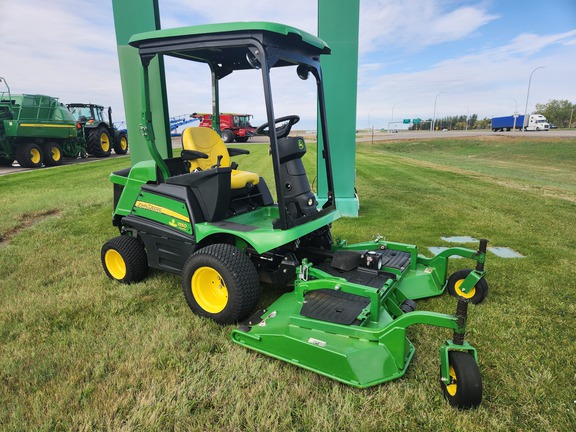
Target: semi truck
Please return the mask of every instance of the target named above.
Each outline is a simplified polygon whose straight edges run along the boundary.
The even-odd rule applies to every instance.
[[[514,129],[530,131],[548,131],[551,127],[544,116],[539,114],[532,114],[528,116],[528,121],[526,125],[524,125],[525,115],[514,116],[494,117],[491,122],[491,127],[494,132],[503,131],[510,131]]]
[[[221,113],[220,116],[220,133],[222,140],[226,143],[230,143],[234,141],[241,143],[247,142],[249,138],[255,135],[256,128],[253,127],[250,123],[251,114]],[[212,114],[202,114],[194,113],[192,117],[200,119],[199,127],[204,127],[213,128]]]

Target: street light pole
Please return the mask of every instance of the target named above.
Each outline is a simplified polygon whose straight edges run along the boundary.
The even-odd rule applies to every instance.
[[[515,107],[513,115],[514,119],[512,132],[516,132],[516,122],[518,114],[517,109],[517,99],[513,98],[510,98],[510,99],[515,101]]]
[[[546,68],[543,66],[542,66],[535,68],[531,73],[529,79],[529,81],[526,99],[525,110],[523,125],[523,131],[526,131],[527,112],[529,96],[531,84],[531,80],[533,75],[536,70]]]
[[[433,122],[432,120],[431,130],[433,133],[435,125],[436,121],[436,113],[437,99],[440,94],[444,93],[446,92],[439,92],[436,96],[435,98],[434,109]]]
[[[391,128],[389,128],[389,132],[393,131],[391,130],[396,128],[394,128],[394,110],[398,103],[397,103],[393,105],[392,109],[392,113]]]

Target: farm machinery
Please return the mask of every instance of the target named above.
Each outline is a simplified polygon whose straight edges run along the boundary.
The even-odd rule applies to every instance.
[[[239,143],[247,142],[249,138],[256,135],[256,128],[250,124],[251,114],[219,113],[219,115],[205,114],[194,113],[193,115],[201,120],[199,127],[205,127],[212,128],[220,133],[222,140],[226,143],[231,143],[235,141]]]
[[[114,125],[112,121],[112,111],[110,106],[107,111],[107,121],[105,120],[104,113],[105,108],[99,105],[80,103],[66,104],[69,110],[82,128],[87,145],[88,154],[89,153],[99,157],[106,157],[110,155],[112,148],[118,154],[126,154],[128,150],[128,138],[126,130],[118,130]]]
[[[43,165],[52,166],[61,164],[63,156],[76,157],[85,151],[85,143],[82,137],[78,136],[76,122],[67,109],[57,98],[43,95],[32,95],[28,94],[12,95],[9,86],[4,78],[0,78],[0,83],[4,84],[3,89],[0,93],[0,165],[11,166],[15,158],[22,167],[35,168]]]
[[[331,54],[329,46],[318,37],[285,25],[261,22],[241,22],[159,30],[133,35],[129,43],[138,50],[141,66],[143,111],[141,129],[153,160],[141,161],[128,168],[110,174],[114,192],[113,224],[121,234],[105,243],[101,250],[102,265],[108,277],[122,283],[134,283],[146,277],[149,268],[181,274],[184,297],[193,312],[222,324],[241,323],[231,333],[232,341],[245,347],[362,389],[404,376],[416,349],[407,337],[408,327],[421,324],[445,328],[453,334],[440,345],[440,383],[447,401],[459,408],[472,408],[482,401],[482,385],[476,350],[465,339],[468,305],[482,302],[489,288],[485,279],[486,240],[481,240],[477,249],[449,248],[430,259],[419,254],[417,246],[383,240],[380,236],[357,245],[331,239],[331,225],[341,216],[336,208],[320,56]],[[250,153],[246,150],[228,147],[213,129],[192,127],[183,131],[181,156],[163,159],[156,147],[164,137],[155,135],[151,118],[159,109],[150,100],[149,65],[158,55],[207,64],[211,72],[214,112],[218,113],[219,81],[239,70],[252,70],[261,76],[268,121],[257,128],[257,133],[269,136],[275,198],[261,175],[242,170],[233,158]],[[291,68],[299,78],[288,90],[290,94],[315,95],[322,139],[317,145],[327,180],[327,199],[320,204],[310,187],[303,161],[309,150],[303,137],[289,135],[292,127],[299,121],[299,115],[275,116],[271,70],[275,68]],[[416,300],[440,295],[447,291],[457,298],[455,315],[416,310]],[[261,292],[260,282],[294,287],[263,310],[256,311]],[[459,270],[448,277],[448,263],[451,256],[463,257],[473,262],[473,268]]]
[[[93,113],[90,119],[81,115],[74,117],[66,106],[52,96],[27,94],[13,95],[5,79],[0,77],[0,84],[4,84],[0,93],[0,165],[9,166],[16,160],[23,168],[34,168],[60,165],[65,157],[73,158],[85,157],[89,154],[99,157],[109,156],[112,142],[117,154],[125,154],[129,148],[125,131],[118,131],[112,125],[109,111],[109,125],[102,121],[103,108],[95,105],[84,105]],[[80,106],[80,104],[70,104],[69,106]],[[109,137],[114,136],[114,141]]]

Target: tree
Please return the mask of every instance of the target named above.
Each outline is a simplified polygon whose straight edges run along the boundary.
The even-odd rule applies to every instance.
[[[536,103],[536,109],[535,113],[543,115],[551,123],[555,124],[559,127],[569,127],[569,122],[571,114],[571,111],[576,109],[576,105],[567,100],[556,100],[554,99],[545,104]]]

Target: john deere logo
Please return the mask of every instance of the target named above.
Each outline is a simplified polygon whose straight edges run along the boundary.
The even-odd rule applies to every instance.
[[[301,139],[299,139],[298,142],[298,146],[300,150],[303,150],[305,148],[304,141]]]

